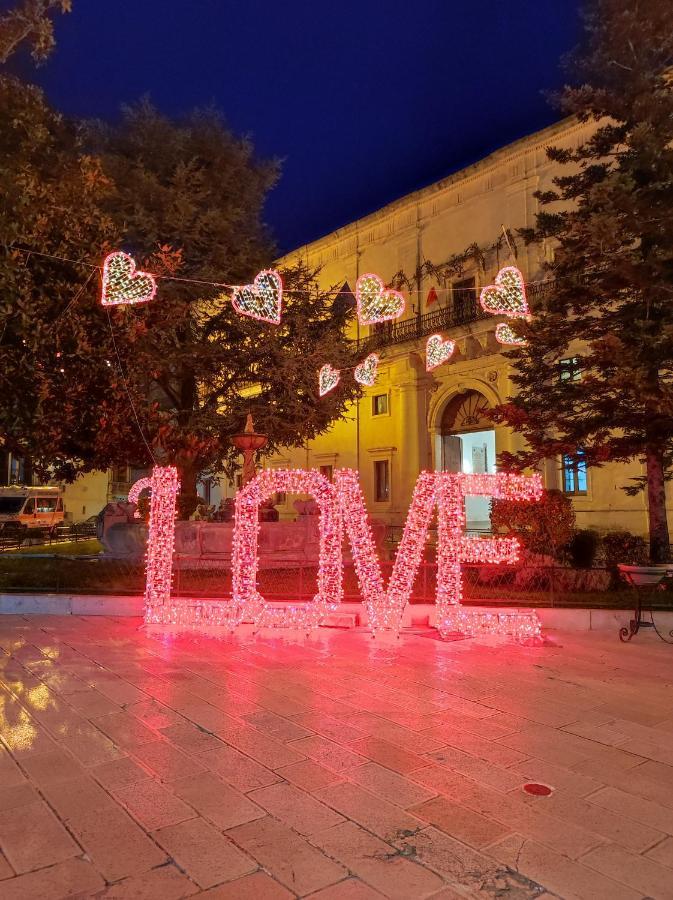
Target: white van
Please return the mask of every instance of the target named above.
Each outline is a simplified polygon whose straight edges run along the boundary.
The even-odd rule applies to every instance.
[[[63,524],[64,518],[63,499],[61,489],[57,487],[48,487],[11,486],[13,487],[0,487],[0,529],[4,528],[5,523],[15,523],[27,529],[38,529],[51,532],[55,531],[58,526]],[[15,524],[10,527],[17,528]]]

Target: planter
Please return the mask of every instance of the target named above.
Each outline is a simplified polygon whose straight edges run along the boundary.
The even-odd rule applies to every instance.
[[[634,586],[656,585],[668,574],[673,575],[673,564],[667,564],[647,566],[641,566],[622,564],[618,564],[617,568],[624,579],[630,584]]]

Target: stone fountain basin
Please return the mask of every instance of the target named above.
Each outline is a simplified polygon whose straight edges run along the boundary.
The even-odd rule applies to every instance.
[[[287,565],[317,564],[319,554],[319,520],[317,516],[305,516],[294,521],[260,522],[259,541],[259,558],[260,568],[272,568]],[[231,561],[234,524],[196,521],[178,521],[175,527],[175,556],[182,561],[207,559],[229,565]],[[104,558],[121,559],[131,562],[141,562],[144,557],[147,539],[147,525],[139,523],[118,522],[109,526],[103,536]],[[385,539],[386,527],[384,523],[372,523],[374,540],[381,558],[382,545]]]

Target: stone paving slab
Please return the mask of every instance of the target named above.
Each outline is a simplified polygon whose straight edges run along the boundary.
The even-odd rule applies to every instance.
[[[443,643],[415,633],[396,641],[372,640],[366,632],[323,630],[310,637],[241,631],[224,639],[146,631],[136,617],[7,615],[0,617],[0,897],[4,900],[59,900],[63,898],[222,898],[339,900],[562,897],[583,900],[673,899],[673,649],[644,634],[625,647],[612,632],[556,632],[553,642],[525,648],[494,637]],[[530,795],[522,787],[531,780],[551,787],[549,796]]]

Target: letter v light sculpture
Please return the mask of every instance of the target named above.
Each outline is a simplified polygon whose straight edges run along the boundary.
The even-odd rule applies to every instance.
[[[367,608],[372,634],[385,630],[399,631],[403,610],[410,597],[416,575],[421,562],[425,543],[436,500],[435,473],[421,472],[416,483],[403,534],[396,556],[387,590],[384,589],[383,578],[358,478],[357,471],[343,469],[335,471],[334,478],[344,527],[351,544],[353,558],[362,596]]]
[[[503,497],[514,500],[538,499],[541,493],[540,476],[494,475],[468,475],[449,473],[421,473],[416,484],[402,538],[398,548],[387,590],[384,585],[357,473],[351,470],[339,470],[334,475],[344,527],[349,538],[361,592],[366,605],[373,635],[382,630],[399,631],[404,608],[409,601],[422,556],[435,504],[438,508],[437,589],[437,627],[442,636],[455,631],[466,633],[508,633],[520,638],[539,635],[540,629],[536,613],[488,613],[462,608],[462,562],[513,563],[518,557],[518,542],[514,539],[481,539],[465,537],[464,497],[469,494]]]

